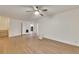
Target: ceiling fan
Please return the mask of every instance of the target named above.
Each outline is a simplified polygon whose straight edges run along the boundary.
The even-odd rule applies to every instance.
[[[49,10],[47,9],[40,9],[39,6],[33,6],[33,11],[31,10],[26,10],[26,12],[32,12],[36,15],[44,16],[43,12],[45,12]]]

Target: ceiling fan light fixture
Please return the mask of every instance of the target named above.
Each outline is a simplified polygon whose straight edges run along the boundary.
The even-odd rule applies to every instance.
[[[35,15],[39,15],[39,11],[35,11],[34,13]]]

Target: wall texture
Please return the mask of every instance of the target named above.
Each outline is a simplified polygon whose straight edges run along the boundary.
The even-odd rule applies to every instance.
[[[43,37],[49,38],[50,39],[55,40],[66,43],[74,45],[78,45],[79,47],[79,9],[76,9],[62,13],[59,14],[51,17],[52,18],[48,17],[47,17],[40,19],[38,23],[39,23],[39,35]]]

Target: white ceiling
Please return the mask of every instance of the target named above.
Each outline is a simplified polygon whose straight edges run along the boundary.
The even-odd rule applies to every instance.
[[[32,13],[34,12],[26,12],[26,10],[33,10],[33,8],[30,4],[30,6],[26,5],[0,5],[0,15],[2,16],[6,16],[14,18],[21,19],[22,20],[23,19],[24,20],[37,19],[40,17],[43,17],[41,16],[36,16]],[[78,8],[79,6],[75,5],[76,6],[72,5],[48,5],[50,6],[47,5],[43,6],[45,5],[40,5],[39,8],[42,9],[47,8],[49,10],[47,12],[43,12],[45,16],[48,16],[56,14],[61,12],[70,10],[76,8]]]

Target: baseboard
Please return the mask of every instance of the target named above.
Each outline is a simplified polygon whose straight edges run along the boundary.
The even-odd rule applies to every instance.
[[[47,38],[48,39],[53,40],[66,44],[70,45],[77,46],[79,47],[79,44],[73,42],[65,41],[60,40],[60,39],[47,37],[48,36],[43,36],[43,38]]]
[[[11,35],[8,37],[15,37],[20,36],[22,35]]]

